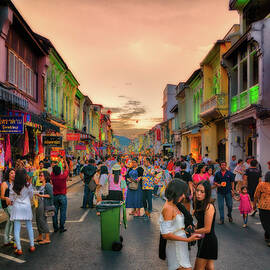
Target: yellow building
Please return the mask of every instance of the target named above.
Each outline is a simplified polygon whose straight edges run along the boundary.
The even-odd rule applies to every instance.
[[[228,115],[228,78],[226,70],[221,66],[222,55],[230,48],[231,44],[229,41],[223,40],[218,40],[201,63],[201,67],[203,72],[204,81],[203,86],[203,99],[200,110],[200,117],[204,127],[201,128],[202,144],[202,153],[203,157],[207,153],[211,160],[216,160],[217,158],[221,160],[228,160],[228,135],[226,131],[227,127],[225,119]]]

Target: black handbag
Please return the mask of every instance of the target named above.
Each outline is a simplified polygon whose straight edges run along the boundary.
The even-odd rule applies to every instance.
[[[166,260],[166,248],[167,240],[163,238],[161,234],[160,234],[159,249],[159,258],[163,260]]]

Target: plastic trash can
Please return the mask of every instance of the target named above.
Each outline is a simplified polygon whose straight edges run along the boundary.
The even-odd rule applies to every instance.
[[[122,243],[123,239],[120,235],[120,211],[123,205],[123,201],[110,201],[106,200],[101,202],[96,206],[96,210],[101,213],[100,214],[101,237],[101,246],[102,250],[109,250],[120,251],[122,248]],[[124,224],[125,222],[125,217],[124,219]]]

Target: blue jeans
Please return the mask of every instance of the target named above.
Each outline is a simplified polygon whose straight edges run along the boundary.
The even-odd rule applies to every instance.
[[[224,200],[225,198],[226,205],[228,209],[228,217],[232,217],[232,206],[233,208],[232,194],[230,193],[224,194],[218,193],[217,195],[218,205],[220,216],[220,220],[223,221],[224,221]]]
[[[152,190],[142,190],[142,194],[143,204],[144,210],[149,212],[150,214],[152,211]]]
[[[90,190],[87,183],[86,185],[85,183],[84,188],[84,194],[82,207],[86,208],[87,204],[89,204],[87,205],[91,208],[93,207],[93,203],[94,193],[91,191]]]
[[[159,189],[159,185],[155,185],[154,187],[153,194],[156,195],[157,195],[158,189]]]
[[[14,236],[16,244],[18,250],[21,250],[20,236],[21,224],[22,221],[20,220],[14,220]],[[26,220],[26,225],[30,242],[30,246],[33,247],[34,247],[34,234],[32,226],[32,221],[30,220]]]
[[[4,236],[4,244],[7,244],[11,242],[12,240],[13,225],[13,221],[10,221],[10,215],[12,207],[12,206],[9,205],[6,209],[5,207],[4,210],[8,217],[5,227]]]
[[[58,212],[60,208],[60,229],[64,229],[64,227],[66,219],[67,203],[67,199],[66,195],[55,195],[54,198],[55,214],[53,217],[53,224],[54,230],[58,230],[59,229],[58,224]]]

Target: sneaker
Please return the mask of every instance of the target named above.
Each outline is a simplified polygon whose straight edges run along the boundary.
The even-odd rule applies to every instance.
[[[228,217],[229,222],[232,223],[233,222],[233,218],[232,217]]]
[[[242,228],[243,226],[243,228],[247,228],[247,224],[243,224]]]
[[[221,219],[218,223],[219,225],[223,225],[224,223],[223,219],[222,221]]]
[[[58,231],[61,233],[66,232],[68,230],[64,228],[63,228]]]

